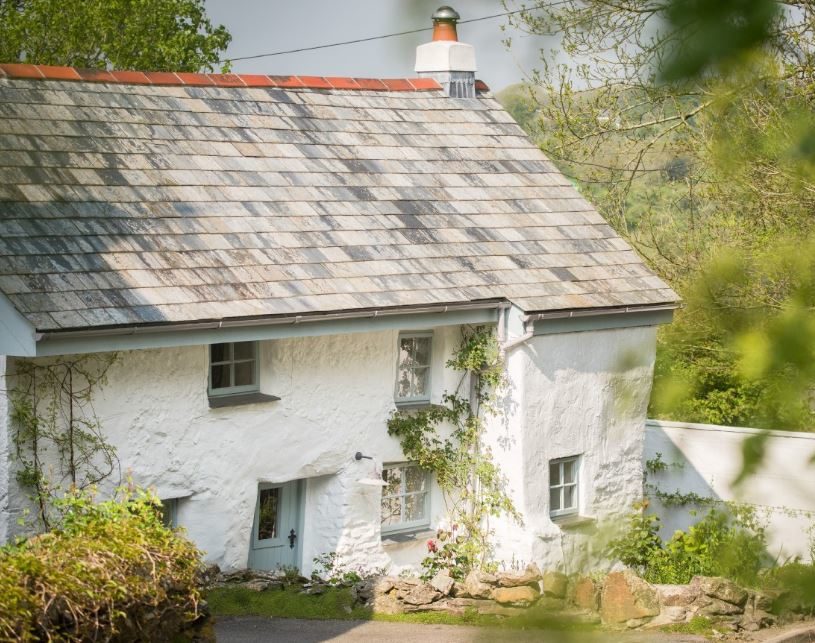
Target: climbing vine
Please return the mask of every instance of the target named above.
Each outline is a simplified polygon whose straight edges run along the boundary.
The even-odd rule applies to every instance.
[[[428,573],[441,568],[449,569],[454,577],[460,577],[473,568],[489,567],[493,550],[488,518],[506,513],[520,523],[521,517],[507,493],[505,477],[493,459],[491,450],[483,444],[484,418],[497,413],[496,400],[504,382],[504,369],[497,340],[491,327],[465,328],[459,348],[445,366],[462,374],[455,391],[444,393],[442,403],[413,411],[399,410],[394,412],[388,422],[389,435],[399,438],[404,455],[424,470],[433,472],[447,504],[451,530],[439,531],[439,542],[428,541],[429,556],[423,563]]]
[[[20,485],[31,490],[42,528],[47,531],[50,527],[49,513],[53,500],[67,489],[81,490],[101,482],[116,472],[118,465],[115,449],[105,439],[93,404],[94,394],[106,383],[107,373],[117,359],[117,353],[107,353],[68,357],[45,362],[20,360],[15,363],[14,386],[10,393],[11,415],[14,431],[13,439],[16,457],[16,479]]]

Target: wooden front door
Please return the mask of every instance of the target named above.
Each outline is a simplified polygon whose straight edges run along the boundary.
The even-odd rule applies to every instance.
[[[266,570],[285,568],[300,567],[300,526],[302,494],[300,481],[296,480],[280,484],[261,483],[258,488],[249,558],[249,567],[253,569]]]

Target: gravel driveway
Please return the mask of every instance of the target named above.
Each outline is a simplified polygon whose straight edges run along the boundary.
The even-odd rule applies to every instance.
[[[694,643],[707,641],[702,637],[686,635],[669,635],[652,632],[616,634],[601,632],[594,634],[582,633],[570,635],[559,632],[508,630],[445,625],[427,625],[365,621],[306,620],[294,619],[249,617],[221,618],[215,623],[218,643],[250,643],[271,641],[277,643],[319,643],[323,642],[352,643],[424,643],[429,642],[460,643],[542,643]]]

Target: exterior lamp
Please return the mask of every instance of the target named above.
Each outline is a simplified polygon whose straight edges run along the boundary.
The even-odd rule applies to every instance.
[[[381,472],[377,471],[375,464],[374,467],[373,477],[364,477],[357,480],[357,483],[362,485],[378,487],[387,487],[387,482],[381,478]],[[368,459],[373,461],[373,457],[364,455],[360,452],[356,452],[355,456],[355,460],[359,461],[363,459]]]

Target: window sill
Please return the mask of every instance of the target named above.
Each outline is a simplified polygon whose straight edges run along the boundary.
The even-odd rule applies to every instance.
[[[447,408],[442,405],[432,403],[429,401],[395,401],[396,408],[400,411],[409,411],[428,410],[432,408]]]
[[[436,532],[428,527],[422,527],[408,531],[382,534],[382,540],[383,546],[396,545],[401,545],[406,543],[410,543],[434,537]]]
[[[282,398],[258,392],[250,392],[241,394],[218,396],[209,396],[209,408],[221,408],[278,401]]]
[[[549,516],[552,522],[563,530],[577,529],[596,524],[596,517],[586,516],[575,514],[568,514],[570,515],[556,516]]]

